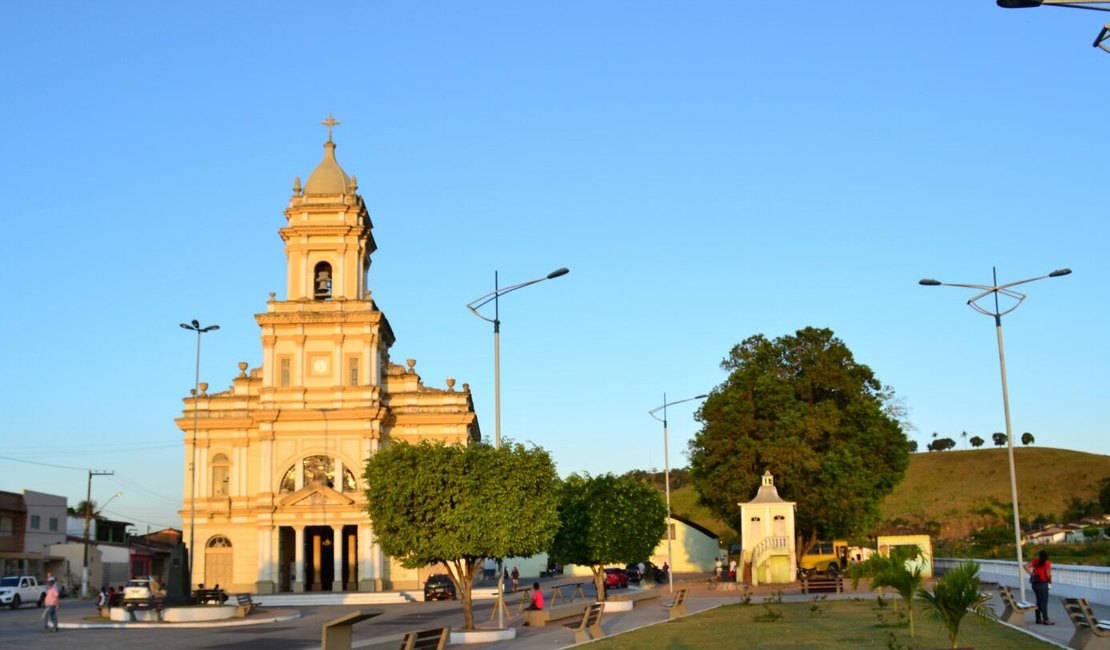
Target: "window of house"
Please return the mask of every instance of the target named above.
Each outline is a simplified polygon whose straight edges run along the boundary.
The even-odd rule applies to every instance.
[[[358,357],[348,357],[348,364],[349,386],[358,386],[358,364],[359,360]]]
[[[673,522],[668,525],[668,532],[669,540],[676,540],[676,526]]]
[[[303,465],[304,485],[308,485],[314,481],[318,481],[339,491],[340,487],[335,482],[335,458],[328,456],[319,455],[305,458],[301,461]],[[295,491],[297,465],[295,464],[287,469],[282,478],[279,489],[281,493],[290,493]],[[344,466],[342,492],[354,492],[357,488],[356,480],[352,471]]]
[[[54,517],[49,518],[48,526],[50,531],[54,532],[58,531],[59,525],[59,519]]]
[[[32,530],[36,530],[40,529],[40,515],[30,515],[30,527]]]
[[[282,387],[289,387],[291,379],[291,360],[288,358],[284,358],[279,360],[280,375],[278,384]]]
[[[218,497],[226,497],[229,493],[229,478],[230,462],[228,458],[225,454],[220,453],[215,456],[212,461],[211,476],[212,483],[211,490],[212,495]]]
[[[0,517],[0,536],[10,536],[14,534],[14,519],[11,517]]]

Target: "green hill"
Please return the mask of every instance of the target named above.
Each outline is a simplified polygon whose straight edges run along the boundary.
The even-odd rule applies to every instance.
[[[902,523],[917,526],[938,526],[942,538],[962,537],[977,528],[1011,522],[1009,469],[1006,448],[991,448],[913,454],[904,481],[882,502],[881,511],[886,523]],[[1014,450],[1019,492],[1019,503],[1022,519],[1028,521],[1041,516],[1053,521],[1063,513],[1070,498],[1093,499],[1097,497],[1097,483],[1110,475],[1110,456],[1053,448],[1021,447]],[[672,509],[675,514],[691,520],[718,534],[725,543],[739,539],[737,533],[697,503],[697,494],[692,486],[673,487],[676,471],[672,471]]]

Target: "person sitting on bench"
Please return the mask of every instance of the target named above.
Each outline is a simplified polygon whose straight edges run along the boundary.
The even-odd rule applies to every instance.
[[[544,609],[544,598],[538,582],[534,582],[529,605],[524,609],[529,610],[540,610]]]

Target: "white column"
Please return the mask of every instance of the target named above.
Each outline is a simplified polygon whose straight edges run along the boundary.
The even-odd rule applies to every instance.
[[[260,492],[274,492],[273,479],[273,468],[272,464],[273,442],[271,438],[271,431],[268,431],[263,434],[260,451],[259,485],[258,487]],[[246,451],[244,448],[244,459],[246,456]],[[246,478],[244,471],[244,482]]]
[[[273,569],[272,545],[273,528],[265,528],[258,531],[258,571],[257,582],[261,584],[272,583],[274,574]]]
[[[344,546],[343,529],[343,525],[332,525],[333,537],[333,575],[332,592],[340,592],[344,590],[344,585],[342,577],[342,571],[344,564],[345,551]]]
[[[370,524],[359,524],[358,529],[358,563],[359,591],[381,591],[381,576],[374,569],[372,551],[374,547],[372,530]]]
[[[295,526],[295,542],[293,552],[291,553],[295,566],[295,571],[293,589],[294,592],[301,593],[305,591],[305,576],[303,551],[304,547],[304,526]]]

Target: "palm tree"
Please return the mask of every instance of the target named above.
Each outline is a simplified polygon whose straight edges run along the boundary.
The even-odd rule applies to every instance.
[[[965,446],[966,448],[967,440],[969,435],[967,431],[965,430],[961,432],[961,436],[965,441]]]
[[[935,583],[934,590],[930,592],[922,587],[918,591],[918,598],[925,603],[925,609],[933,619],[941,623],[946,629],[953,648],[957,648],[959,629],[965,615],[970,613],[985,620],[994,620],[998,615],[987,605],[992,596],[980,592],[979,565],[973,562],[959,564]]]
[[[853,589],[857,589],[861,578],[867,576],[872,589],[890,588],[899,594],[907,611],[911,637],[915,636],[912,602],[922,583],[922,566],[918,559],[921,551],[918,546],[893,546],[888,557],[875,553],[866,562],[850,567],[849,574],[853,581]]]

